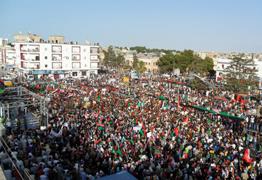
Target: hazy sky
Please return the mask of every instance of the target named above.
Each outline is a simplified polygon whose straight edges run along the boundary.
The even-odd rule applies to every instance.
[[[20,32],[30,32],[42,35],[45,38],[53,34],[61,34],[65,36],[66,40],[76,40],[80,42],[87,40],[93,42],[98,42],[102,45],[132,46],[139,45],[153,48],[188,49],[207,51],[227,51],[262,52],[262,0],[0,0],[0,37],[12,38],[13,34]]]

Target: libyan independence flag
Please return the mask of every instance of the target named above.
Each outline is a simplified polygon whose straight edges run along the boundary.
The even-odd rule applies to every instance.
[[[102,131],[103,129],[104,131],[105,125],[104,124],[98,123],[97,124],[98,129]]]

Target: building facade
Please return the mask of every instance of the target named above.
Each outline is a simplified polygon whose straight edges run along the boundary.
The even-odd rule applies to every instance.
[[[16,56],[16,65],[19,69],[20,74],[26,77],[32,75],[36,78],[43,76],[47,76],[51,77],[55,79],[67,77],[73,77],[78,78],[83,77],[87,77],[91,74],[97,74],[98,69],[99,57],[98,55],[99,51],[99,46],[95,45],[91,45],[85,44],[79,45],[75,43],[66,44],[64,43],[56,43],[59,40],[52,39],[51,41],[55,43],[51,43],[46,42],[42,43],[38,42],[15,42],[14,45]]]
[[[158,70],[157,61],[159,60],[159,56],[158,56],[153,53],[140,53],[136,54],[138,60],[143,62],[145,63],[146,71],[154,73],[158,72]],[[125,54],[125,56],[124,56],[126,61],[127,61],[130,66],[132,66],[133,62],[133,60],[135,52],[131,51],[130,52]]]
[[[15,34],[14,37],[14,41],[17,42],[35,42],[39,43],[44,41],[39,35],[30,33],[26,34],[18,33],[20,34]]]
[[[3,65],[14,65],[15,67],[16,59],[16,55],[14,46],[6,43],[4,45],[3,43],[1,47],[0,45],[0,64]]]

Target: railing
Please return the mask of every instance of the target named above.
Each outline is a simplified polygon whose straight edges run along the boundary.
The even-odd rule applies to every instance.
[[[16,179],[29,180],[33,180],[30,175],[28,171],[28,170],[23,169],[19,169],[15,163],[14,162],[12,157],[11,156],[12,151],[11,150],[5,141],[1,136],[0,138],[0,142],[12,165],[11,171],[12,170],[14,169],[17,173],[17,175]]]

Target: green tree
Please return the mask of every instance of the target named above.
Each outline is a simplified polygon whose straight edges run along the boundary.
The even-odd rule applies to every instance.
[[[130,47],[130,50],[134,50],[138,53],[143,53],[147,52],[147,48],[144,46],[136,46],[134,47]]]
[[[171,52],[169,52],[165,55],[161,57],[157,63],[158,66],[161,73],[172,72],[174,68],[179,68],[181,73],[185,73],[189,71],[202,74],[206,74],[213,69],[213,59],[209,58],[202,59],[191,50],[185,50],[181,52],[177,52],[175,55]]]
[[[190,63],[189,70],[202,75],[206,75],[213,70],[214,65],[213,60],[212,58],[207,57],[204,59],[199,58],[201,57],[196,56],[191,64]]]
[[[254,62],[253,58],[251,59],[244,58],[244,55],[240,55],[232,58],[230,65],[225,69],[226,74],[225,78],[226,82],[226,86],[227,88],[236,92],[245,92],[249,90],[248,87],[255,89],[257,85],[257,80],[256,73],[255,75],[256,70],[254,67]]]
[[[144,62],[143,61],[139,61],[135,53],[133,56],[133,62],[132,66],[134,70],[140,73],[142,73],[146,71],[146,67]]]
[[[138,63],[138,67],[137,67],[136,71],[140,73],[144,73],[146,71],[146,67],[144,62],[143,61],[139,61]]]
[[[138,63],[139,61],[136,55],[137,54],[133,54],[133,61],[132,65],[133,69],[137,69],[138,67]]]
[[[123,68],[125,64],[125,59],[123,55],[121,54],[119,54],[118,56],[117,54],[115,67],[119,68]]]
[[[190,65],[194,61],[195,55],[194,57],[194,52],[191,50],[184,50],[183,52],[179,53],[178,52],[175,56],[175,68],[179,68],[181,73],[184,73],[188,71],[190,69],[188,69]]]
[[[174,67],[175,59],[175,55],[171,53],[167,53],[167,54],[163,56],[158,60],[157,64],[159,68],[160,73],[172,72]]]
[[[117,58],[113,48],[113,46],[109,46],[107,51],[104,51],[104,57],[105,55],[104,60],[103,62],[106,67],[112,67],[116,64],[116,60]]]

